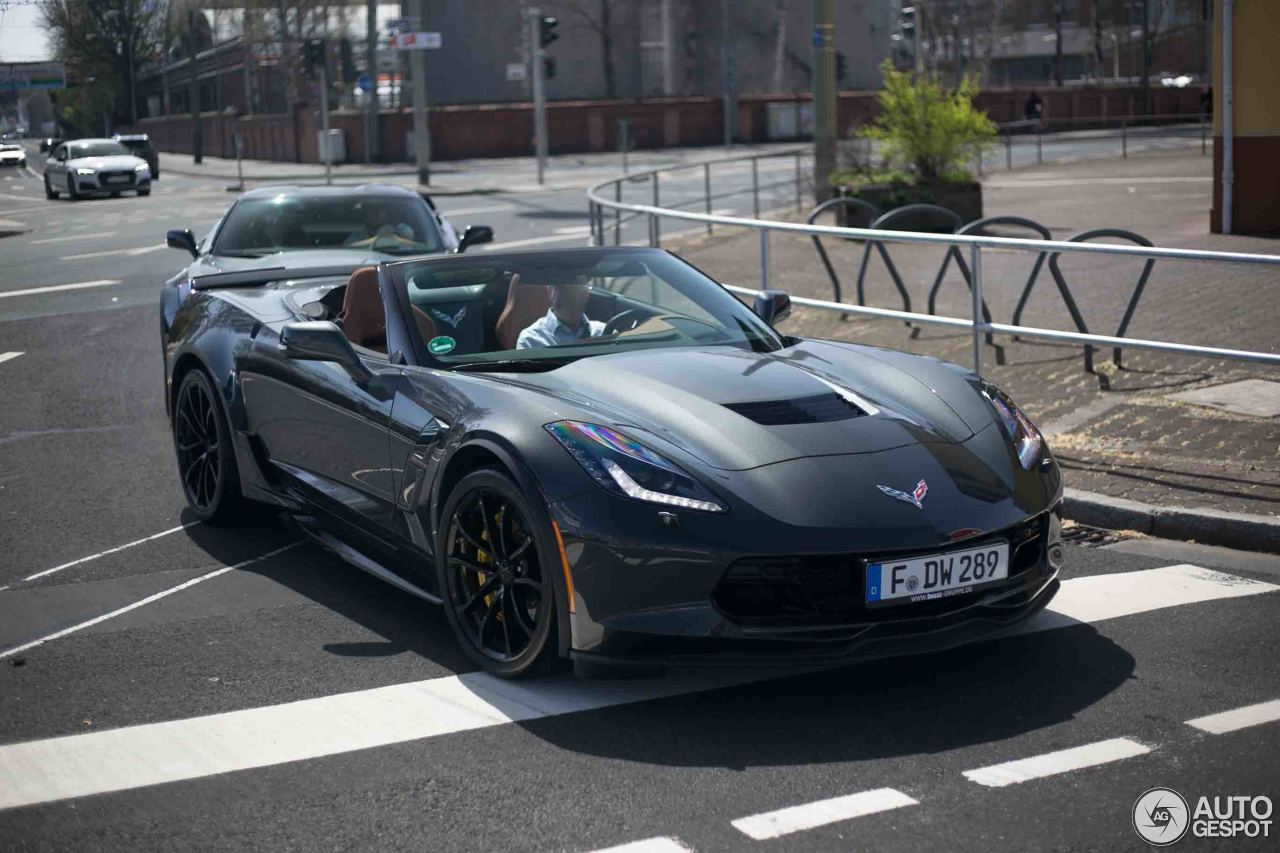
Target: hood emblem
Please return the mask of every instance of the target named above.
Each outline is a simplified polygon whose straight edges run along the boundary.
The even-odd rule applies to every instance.
[[[914,491],[910,493],[897,490],[887,486],[877,484],[877,488],[889,496],[904,502],[912,504],[922,510],[922,502],[926,495],[928,490],[927,482],[922,478],[915,487]]]
[[[455,315],[451,316],[437,309],[431,309],[431,313],[438,319],[443,322],[456,329],[461,321],[466,317],[467,310],[464,305]]]

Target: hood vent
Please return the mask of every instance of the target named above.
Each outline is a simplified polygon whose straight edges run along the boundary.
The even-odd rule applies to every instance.
[[[809,396],[780,400],[725,404],[725,407],[759,424],[767,426],[829,422],[858,417],[867,414],[862,409],[834,392]]]

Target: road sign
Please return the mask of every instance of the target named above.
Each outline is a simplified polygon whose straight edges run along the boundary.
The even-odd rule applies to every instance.
[[[356,82],[356,85],[361,91],[368,92],[373,88],[373,84],[372,77],[367,73],[359,76]]]
[[[31,63],[8,63],[0,64],[0,91],[40,89],[65,89],[65,72],[63,64],[58,62],[33,62]]]
[[[506,80],[512,82],[519,82],[527,79],[527,67],[525,63],[508,63],[506,66]]]
[[[407,30],[409,26],[407,19],[399,18],[387,21],[385,25],[388,31],[393,32],[401,32]]]
[[[442,44],[441,34],[437,32],[404,32],[392,34],[391,43],[392,48],[401,50],[438,49]]]

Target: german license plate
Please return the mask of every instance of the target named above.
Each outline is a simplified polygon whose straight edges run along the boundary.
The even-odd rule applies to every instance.
[[[968,593],[976,588],[1008,578],[1008,542],[998,542],[980,547],[868,564],[866,574],[866,602],[870,606],[928,601]]]
[[[107,179],[107,183],[114,184],[122,184],[129,183],[129,177],[126,175],[120,175],[118,176],[109,176]]]

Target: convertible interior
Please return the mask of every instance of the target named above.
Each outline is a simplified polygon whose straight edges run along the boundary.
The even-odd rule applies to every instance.
[[[497,266],[457,270],[418,270],[407,284],[414,317],[424,344],[444,334],[455,341],[450,355],[462,356],[515,350],[519,333],[550,310],[555,285],[521,283],[519,275]],[[679,331],[693,338],[704,338],[710,327],[706,322],[639,297],[646,291],[644,275],[565,282],[570,285],[592,285],[585,312],[587,318],[607,324],[603,336]],[[386,353],[386,323],[375,267],[364,267],[353,272],[346,283],[332,288],[317,300],[303,305],[300,312],[310,319],[335,320],[354,345],[379,353]],[[695,325],[693,329],[679,329],[681,318]],[[693,313],[699,313],[691,301]]]

